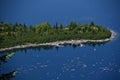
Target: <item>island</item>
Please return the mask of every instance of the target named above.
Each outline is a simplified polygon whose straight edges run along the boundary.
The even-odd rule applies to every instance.
[[[34,26],[30,25],[31,26],[26,26],[26,24],[20,24],[16,23],[14,24],[2,22],[0,22],[0,52],[8,50],[12,50],[15,49],[31,47],[42,46],[46,46],[48,45],[53,46],[57,46],[65,44],[78,44],[91,42],[95,43],[102,42],[107,42],[111,40],[114,37],[115,33],[114,31],[110,30],[107,28],[100,25],[95,25],[93,21],[89,24],[83,24],[77,23],[73,21],[71,21],[68,25],[64,26],[62,24],[58,23],[54,24],[56,25],[52,25],[48,22],[45,22]]]

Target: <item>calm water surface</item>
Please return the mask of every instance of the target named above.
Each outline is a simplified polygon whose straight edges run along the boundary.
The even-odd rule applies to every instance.
[[[55,47],[43,48],[37,47],[39,48],[32,48],[20,50],[16,50],[14,55],[10,58],[6,62],[0,61],[0,75],[3,74],[8,73],[12,71],[17,70],[18,72],[15,77],[11,78],[13,80],[120,80],[120,39],[119,35],[120,29],[120,18],[119,13],[120,15],[119,4],[120,2],[117,0],[90,0],[92,1],[86,0],[54,0],[50,1],[46,0],[38,0],[32,1],[30,0],[25,2],[24,0],[15,0],[9,1],[1,0],[0,3],[1,14],[0,15],[0,20],[3,21],[13,23],[25,23],[28,25],[34,25],[45,21],[49,21],[51,24],[55,24],[56,22],[61,23],[65,25],[69,23],[69,22],[73,20],[77,22],[85,23],[89,23],[93,21],[97,24],[99,24],[107,27],[116,31],[118,35],[117,36],[114,40],[109,42],[105,44],[92,46],[86,45],[84,47],[69,45],[57,48]],[[1,53],[0,56],[7,54],[7,52],[3,53]]]
[[[11,80],[81,80],[107,80],[119,80],[120,78],[120,64],[119,60],[120,56],[120,49],[118,48],[120,44],[117,37],[117,40],[114,40],[106,44],[102,45],[90,46],[86,45],[85,47],[81,47],[79,46],[75,47],[69,45],[58,48],[54,47],[49,49],[38,48],[34,48],[23,50],[19,50],[14,53],[16,54],[12,57],[6,62],[1,62],[0,69],[1,67],[1,73],[5,73],[10,72],[16,70],[18,71],[17,75]]]

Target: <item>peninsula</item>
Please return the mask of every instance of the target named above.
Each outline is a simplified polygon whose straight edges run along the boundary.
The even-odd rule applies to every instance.
[[[40,46],[44,46],[42,45],[48,46],[46,45],[54,46],[58,46],[62,44],[78,44],[90,42],[95,42],[93,43],[101,42],[105,42],[109,41],[114,37],[115,33],[115,32],[108,29],[104,27],[99,25],[95,25],[94,22],[92,22],[89,24],[83,24],[77,23],[73,21],[66,26],[64,26],[61,24],[56,23],[55,25],[51,26],[49,22],[45,22],[35,26],[27,26],[24,24],[17,24],[19,23],[13,24],[2,22],[0,22],[0,52],[3,51],[16,49],[21,48],[33,47]]]

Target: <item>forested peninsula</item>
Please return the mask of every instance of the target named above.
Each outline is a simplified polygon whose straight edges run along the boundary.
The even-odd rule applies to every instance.
[[[75,43],[75,39],[76,41],[76,43],[80,43],[85,42],[83,43],[90,42],[100,42],[109,41],[112,35],[112,32],[108,29],[100,25],[97,25],[92,22],[89,24],[83,24],[77,23],[73,21],[68,24],[69,25],[63,26],[62,24],[56,23],[55,25],[51,25],[49,22],[45,22],[37,25],[35,26],[27,26],[24,24],[17,24],[19,23],[13,24],[2,22],[0,22],[0,51],[11,50],[17,48],[24,48],[25,46],[27,47],[45,45],[56,45],[56,42],[60,42],[57,44],[71,43]],[[64,42],[61,42],[62,41]]]

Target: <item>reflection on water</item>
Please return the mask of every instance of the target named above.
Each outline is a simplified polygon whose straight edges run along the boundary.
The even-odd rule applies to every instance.
[[[6,53],[1,54],[1,62],[8,61],[0,65],[2,69],[0,70],[3,71],[0,78],[3,80],[12,78],[12,80],[67,80],[80,80],[78,79],[87,80],[105,80],[106,78],[110,80],[114,80],[116,76],[118,78],[119,78],[120,70],[120,65],[116,63],[113,53],[108,53],[108,50],[104,51],[101,51],[105,48],[104,46],[106,45],[98,43],[100,44],[88,43],[90,44],[78,44],[80,45],[65,44],[65,45],[61,47],[55,46],[43,46],[31,48],[22,49],[15,51],[16,55],[12,52],[6,54]],[[18,70],[19,71],[19,74],[16,75],[16,74]],[[13,71],[8,73],[7,73],[8,71],[6,70]],[[17,71],[14,71],[12,70],[17,70]],[[15,76],[13,79],[13,75]],[[14,57],[11,56],[15,55],[14,56]],[[110,75],[109,77],[107,76]]]
[[[68,46],[68,45],[73,47],[74,48],[79,47],[77,46],[83,47],[88,46],[86,45],[94,47],[97,46],[105,45],[105,44],[109,42],[86,42],[88,43],[76,44],[66,44],[58,46],[49,46],[51,45],[48,46],[44,45],[35,47],[23,48],[19,49],[9,50],[15,52],[20,50],[21,51],[27,52],[27,49],[31,49],[37,51],[35,50],[40,51],[42,49],[46,50],[50,50],[54,48],[55,47],[57,51],[60,47],[64,47]],[[4,52],[0,52],[1,53],[8,52],[10,51],[2,51]]]

